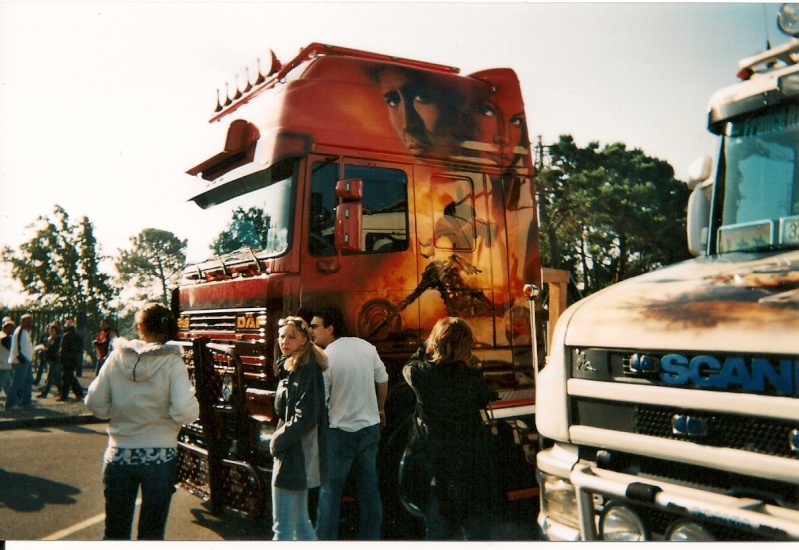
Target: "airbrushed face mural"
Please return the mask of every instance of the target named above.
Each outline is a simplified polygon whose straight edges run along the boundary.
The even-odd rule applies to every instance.
[[[520,86],[515,71],[503,68],[484,70],[465,77],[447,68],[425,69],[396,62],[380,62],[350,57],[330,55],[313,59],[285,77],[285,83],[276,83],[251,99],[252,107],[259,105],[258,114],[252,117],[246,95],[216,116],[214,120],[245,114],[258,128],[262,138],[279,133],[295,132],[313,139],[315,143],[390,153],[406,154],[423,159],[456,160],[503,168],[518,167],[530,168],[529,141]],[[268,157],[282,156],[278,146],[263,153]]]
[[[235,187],[236,169],[251,173],[254,165],[268,166],[263,184],[241,184],[241,193],[227,193],[223,201],[202,199],[198,204],[217,204],[241,212],[262,211],[268,218],[252,226],[281,235],[279,240],[266,235],[238,244],[256,249],[258,257],[274,259],[273,273],[293,265],[291,258],[299,254],[302,297],[283,306],[312,308],[337,304],[344,312],[351,332],[404,353],[420,342],[438,318],[448,314],[469,319],[479,348],[527,347],[527,358],[499,358],[502,363],[530,363],[529,301],[520,294],[525,283],[540,284],[540,264],[530,152],[522,97],[516,73],[509,69],[489,69],[467,77],[443,66],[345,55],[326,55],[288,64],[293,69],[243,94],[213,117],[229,127],[225,150],[189,172],[214,181],[229,172],[231,182],[214,185]],[[357,222],[345,251],[341,246],[341,211],[356,212]],[[287,181],[285,163],[306,157],[306,168]],[[358,180],[357,191],[343,198],[335,189],[341,180]],[[265,201],[271,187],[280,185],[283,198],[295,194],[295,201]],[[250,235],[255,232],[236,227],[236,234]],[[272,250],[260,243],[283,243]],[[293,212],[274,212],[278,206]]]

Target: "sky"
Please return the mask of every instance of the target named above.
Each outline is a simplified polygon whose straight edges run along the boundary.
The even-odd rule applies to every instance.
[[[463,74],[494,67],[512,67],[520,77],[530,135],[552,144],[562,134],[571,134],[581,147],[595,140],[603,145],[619,142],[671,163],[679,179],[686,180],[688,164],[701,155],[716,155],[717,139],[706,131],[708,98],[718,89],[736,83],[737,60],[789,40],[776,29],[777,4],[741,3],[332,2],[156,2],[0,1],[0,246],[16,248],[34,235],[28,226],[60,204],[75,223],[85,215],[92,222],[102,253],[111,256],[130,245],[130,239],[148,226],[167,230],[188,241],[188,260],[204,260],[216,231],[209,231],[205,212],[186,200],[203,190],[202,184],[184,172],[220,150],[219,136],[208,123],[216,98],[216,90],[272,51],[285,63],[311,42],[319,42],[459,67]]]

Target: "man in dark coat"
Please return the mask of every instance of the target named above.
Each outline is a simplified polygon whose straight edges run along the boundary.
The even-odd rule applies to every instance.
[[[62,339],[59,353],[59,357],[63,367],[62,376],[61,394],[58,401],[67,401],[69,396],[70,390],[74,392],[77,399],[82,400],[85,392],[76,377],[75,374],[83,361],[83,338],[77,333],[73,319],[68,319],[65,324],[65,331]]]

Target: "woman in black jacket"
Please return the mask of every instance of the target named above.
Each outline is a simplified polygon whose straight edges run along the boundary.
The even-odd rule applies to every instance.
[[[416,415],[411,445],[421,446],[423,455],[427,457],[432,477],[425,509],[426,539],[431,540],[464,539],[485,541],[488,537],[488,488],[487,483],[489,462],[486,451],[480,411],[489,402],[489,393],[481,370],[475,366],[471,350],[473,342],[472,330],[465,320],[453,316],[438,320],[427,341],[403,369],[403,375],[414,391],[417,401]]]
[[[327,359],[322,350],[311,342],[308,324],[301,317],[289,317],[279,322],[279,347],[286,358],[285,369],[289,374],[280,380],[275,397],[275,411],[278,417],[278,426],[271,439],[270,450],[274,458],[272,484],[273,540],[316,540],[316,535],[308,515],[308,489],[320,486],[326,475],[325,438],[328,421],[322,372],[327,368]]]

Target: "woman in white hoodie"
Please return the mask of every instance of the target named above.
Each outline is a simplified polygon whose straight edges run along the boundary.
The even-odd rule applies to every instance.
[[[109,443],[104,456],[103,477],[106,501],[105,540],[130,540],[136,497],[141,486],[142,501],[138,526],[138,540],[163,540],[170,503],[177,479],[177,438],[181,425],[195,420],[199,413],[199,406],[178,346],[165,343],[177,335],[177,324],[170,310],[161,304],[149,303],[138,312],[135,320],[140,339],[129,341],[121,337],[116,340],[113,353],[109,356],[98,376],[89,387],[85,403],[91,412],[100,418],[110,418],[108,430]]]

